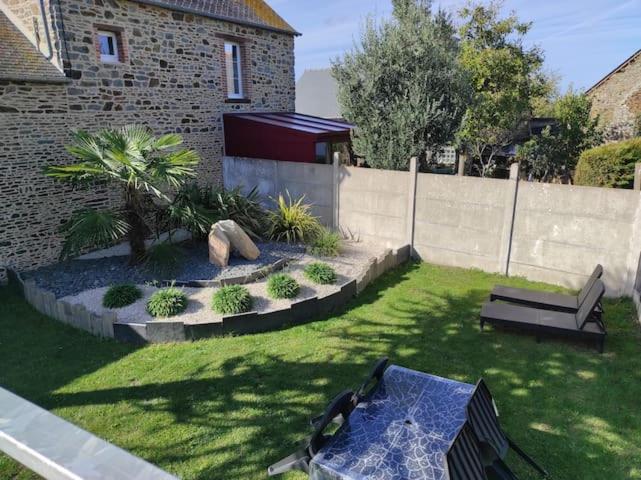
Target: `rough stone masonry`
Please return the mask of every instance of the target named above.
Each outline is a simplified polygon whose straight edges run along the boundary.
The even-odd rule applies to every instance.
[[[60,81],[19,81],[0,77],[0,243],[0,264],[24,271],[58,260],[62,242],[58,230],[74,210],[88,206],[102,208],[120,203],[117,193],[105,185],[96,185],[87,190],[77,190],[44,177],[42,171],[45,165],[66,163],[71,160],[65,149],[73,129],[97,130],[104,127],[138,123],[148,125],[158,134],[174,132],[183,135],[187,147],[196,149],[202,157],[199,175],[201,183],[221,183],[223,146],[222,113],[240,110],[263,111],[293,111],[295,99],[294,59],[294,33],[246,25],[126,0],[45,0],[53,43],[53,63],[65,67]],[[224,42],[231,41],[241,45],[244,99],[231,101],[227,97]],[[117,32],[122,61],[118,63],[102,63],[98,49],[97,31],[104,28]],[[14,6],[16,18],[38,17],[37,0],[0,0],[5,10]],[[31,9],[24,8],[31,1]]]

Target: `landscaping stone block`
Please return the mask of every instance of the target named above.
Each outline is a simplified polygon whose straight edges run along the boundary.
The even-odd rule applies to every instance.
[[[129,343],[137,345],[143,345],[147,343],[146,324],[137,324],[115,323],[113,324],[114,332],[114,338],[119,341],[126,343]]]
[[[147,340],[151,343],[174,343],[187,341],[186,340],[185,326],[183,322],[177,321],[173,322],[155,321],[146,324],[146,328]]]
[[[296,324],[303,324],[311,322],[319,317],[319,309],[320,305],[318,297],[312,297],[301,301],[293,303],[291,307],[292,317],[292,322]]]
[[[257,312],[250,312],[242,314],[223,317],[223,330],[225,334],[234,334],[239,335],[253,333],[257,332],[259,327],[259,316]]]
[[[213,337],[222,336],[224,333],[223,326],[223,322],[211,322],[213,323],[199,324],[185,324],[184,326],[186,339],[194,341]]]
[[[114,338],[114,325],[117,321],[117,315],[112,312],[108,312],[103,314],[101,318],[102,322],[102,333],[105,338]]]

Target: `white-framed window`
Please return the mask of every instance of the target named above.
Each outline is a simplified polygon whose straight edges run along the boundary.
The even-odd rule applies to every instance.
[[[229,99],[242,99],[244,96],[242,81],[242,72],[241,49],[239,44],[231,42],[225,42],[224,46],[225,52],[227,87],[227,94]]]
[[[98,38],[101,61],[105,63],[116,63],[120,61],[118,47],[118,35],[116,32],[104,30],[98,30]]]

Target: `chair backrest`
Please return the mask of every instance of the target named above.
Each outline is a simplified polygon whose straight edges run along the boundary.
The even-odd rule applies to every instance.
[[[603,267],[598,263],[593,272],[589,278],[584,286],[579,293],[578,298],[578,306],[580,307],[583,303],[592,288],[597,280],[601,278],[603,274]]]
[[[491,394],[483,379],[480,379],[467,407],[467,416],[470,424],[479,440],[486,443],[493,448],[497,456],[503,458],[507,452],[509,445],[507,438],[502,430],[497,417],[496,408]]]
[[[481,458],[481,454],[478,440],[471,427],[467,421],[451,445],[446,456],[448,480],[488,480]]]
[[[594,284],[593,288],[588,293],[583,303],[575,316],[576,320],[576,324],[579,329],[583,329],[585,325],[590,319],[591,315],[597,307],[605,293],[605,286],[602,281],[597,279]]]

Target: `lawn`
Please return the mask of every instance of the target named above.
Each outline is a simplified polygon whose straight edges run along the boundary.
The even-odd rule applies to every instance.
[[[267,465],[292,452],[308,431],[307,419],[320,412],[332,397],[344,388],[357,386],[376,358],[387,354],[393,363],[471,383],[484,376],[496,398],[503,424],[510,435],[559,479],[641,479],[641,338],[630,301],[607,301],[605,319],[610,333],[603,356],[592,346],[547,340],[538,345],[532,337],[489,329],[479,333],[478,310],[494,282],[523,286],[534,285],[521,279],[508,279],[476,271],[410,264],[388,274],[371,286],[341,314],[324,321],[268,334],[139,348],[101,340],[59,324],[34,312],[10,289],[0,289],[0,384],[82,427],[185,479],[238,479],[265,478]],[[5,458],[0,458],[0,479],[27,479],[33,476]],[[524,479],[536,478],[514,458],[510,459]],[[287,478],[305,478],[299,473]]]

